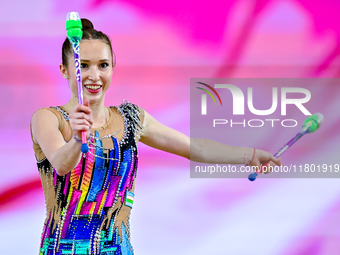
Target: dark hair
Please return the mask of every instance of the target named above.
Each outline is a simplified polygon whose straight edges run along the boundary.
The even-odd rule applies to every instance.
[[[85,40],[101,40],[108,44],[110,48],[112,58],[114,64],[113,52],[110,39],[107,35],[100,31],[95,30],[93,25],[91,21],[85,18],[81,19],[83,29],[83,34],[82,39]],[[62,46],[62,63],[64,66],[68,66],[68,57],[73,54],[71,53],[73,52],[72,47],[68,39],[69,38],[66,38]]]

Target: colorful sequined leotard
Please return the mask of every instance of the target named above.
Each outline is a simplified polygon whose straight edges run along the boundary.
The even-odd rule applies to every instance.
[[[124,102],[119,107],[110,107],[110,117],[108,122],[101,128],[95,130],[89,142],[89,153],[84,154],[76,168],[64,176],[59,176],[51,164],[43,154],[38,144],[34,142],[35,153],[44,192],[47,213],[41,239],[40,254],[123,254],[134,254],[130,243],[129,224],[129,218],[134,198],[134,185],[137,169],[138,154],[137,143],[139,136],[143,131],[142,123],[144,114],[142,109],[128,102]],[[73,138],[68,119],[68,113],[59,107],[47,108],[56,115],[59,121],[59,128],[66,142]]]

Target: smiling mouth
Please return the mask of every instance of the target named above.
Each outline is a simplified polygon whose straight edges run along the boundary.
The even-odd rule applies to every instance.
[[[88,89],[95,90],[99,90],[97,89],[101,88],[101,85],[86,85],[84,86]]]
[[[100,90],[102,86],[100,85],[84,85],[84,86],[89,92],[94,93],[98,93]]]

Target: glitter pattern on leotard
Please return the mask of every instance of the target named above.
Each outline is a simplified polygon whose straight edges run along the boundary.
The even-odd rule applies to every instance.
[[[41,239],[40,254],[109,254],[130,255],[134,254],[133,249],[130,243],[129,222],[130,211],[132,207],[134,198],[134,182],[136,177],[138,160],[137,140],[144,130],[139,116],[144,112],[138,107],[126,101],[114,108],[120,113],[124,120],[124,136],[119,142],[114,133],[100,137],[99,131],[95,131],[89,142],[89,153],[84,154],[76,168],[64,176],[59,176],[49,161],[45,158],[37,162],[43,186],[47,213]],[[103,147],[103,139],[112,139],[112,147]],[[67,122],[68,114],[59,107],[56,108]]]

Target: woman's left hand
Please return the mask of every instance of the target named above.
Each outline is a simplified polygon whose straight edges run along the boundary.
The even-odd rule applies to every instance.
[[[251,166],[257,167],[260,169],[262,166],[262,173],[268,174],[276,165],[281,166],[281,160],[280,158],[276,158],[270,153],[262,150],[256,149],[255,151],[254,149],[255,155],[253,155],[253,159],[250,163]]]

